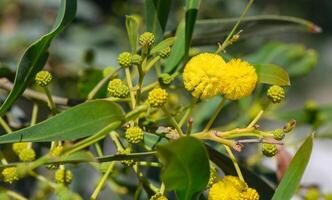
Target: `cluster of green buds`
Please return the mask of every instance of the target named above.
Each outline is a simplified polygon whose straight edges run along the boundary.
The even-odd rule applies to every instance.
[[[274,85],[270,87],[267,91],[267,96],[272,102],[273,103],[279,103],[283,100],[285,96],[285,92],[283,88],[277,85]]]
[[[156,108],[161,107],[167,102],[168,94],[165,89],[157,88],[155,88],[149,92],[148,98],[148,102],[151,106]]]
[[[133,144],[137,144],[144,140],[144,134],[142,129],[138,127],[130,127],[126,130],[125,135],[125,137],[129,143]]]
[[[63,168],[59,168],[55,173],[54,178],[56,183],[67,185],[68,185],[72,182],[73,176],[71,171],[67,169]]]
[[[124,98],[128,97],[130,90],[129,92],[129,87],[122,82],[122,80],[118,79],[114,79],[110,81],[107,88],[108,94],[112,97],[120,98]]]

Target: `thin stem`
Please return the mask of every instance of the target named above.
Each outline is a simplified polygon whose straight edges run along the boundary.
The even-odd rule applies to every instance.
[[[128,67],[126,67],[125,70],[126,78],[128,86],[130,90],[131,106],[133,110],[135,107],[136,100],[135,99],[135,95],[133,91],[133,86],[131,76],[130,71]]]
[[[249,128],[254,126],[258,121],[261,117],[264,111],[262,110],[260,110],[260,111],[256,116],[250,123],[247,127]]]
[[[12,130],[7,123],[1,116],[0,118],[0,124],[3,129],[4,129],[7,134],[10,133],[14,132]]]
[[[139,180],[142,184],[146,186],[150,189],[155,193],[157,193],[159,190],[156,186],[151,183],[145,178],[143,174],[139,169],[138,165],[137,164],[133,166],[133,170],[134,170]]]
[[[184,134],[182,130],[174,118],[163,105],[162,109],[163,111],[166,115],[172,125],[177,131],[180,136],[184,136]]]
[[[104,186],[106,182],[108,179],[108,178],[113,170],[114,166],[115,166],[115,162],[111,162],[108,167],[105,173],[100,180],[97,186],[92,194],[90,198],[90,200],[96,200],[100,192]]]
[[[13,191],[9,190],[8,191],[7,189],[6,194],[9,194],[7,195],[17,200],[28,200],[28,199],[21,195]]]
[[[57,185],[53,182],[52,182],[43,176],[40,175],[31,170],[30,172],[29,170],[29,174],[33,176],[40,181],[46,183],[54,189],[55,189]]]
[[[150,90],[159,85],[159,82],[157,81],[155,82],[154,82],[142,88],[142,93],[146,92]]]
[[[230,157],[230,158],[232,161],[237,173],[239,178],[243,181],[245,182],[244,178],[243,177],[242,173],[235,157],[229,146],[226,146],[225,144],[225,148]]]
[[[249,9],[254,1],[255,0],[249,0],[249,1],[246,7],[242,13],[238,20],[231,31],[228,35],[224,42],[219,47],[215,53],[218,54],[226,48],[228,44],[228,42],[232,37],[240,23],[247,13]]]
[[[143,68],[143,70],[146,74],[160,59],[160,58],[161,57],[157,56],[155,57],[147,64],[145,68]]]
[[[211,127],[213,123],[222,109],[225,103],[226,99],[224,97],[219,104],[215,111],[211,117],[203,130],[203,132],[204,132],[208,131]]]
[[[56,106],[54,102],[51,94],[48,88],[49,87],[43,87],[44,91],[47,96],[48,100],[48,104],[50,108],[53,115],[56,115],[57,113]]]
[[[114,75],[118,73],[121,68],[122,67],[118,67],[117,69],[103,78],[103,79],[99,81],[95,87],[91,90],[87,97],[87,100],[89,100],[93,99],[101,88],[106,84],[108,80],[112,78]]]
[[[39,107],[37,103],[33,103],[33,105],[31,117],[31,121],[30,126],[34,126],[36,124],[37,120]]]
[[[181,119],[179,123],[179,126],[182,127],[187,120],[191,113],[193,109],[193,108],[196,104],[198,100],[198,99],[197,100],[196,97],[187,109],[185,113]]]
[[[140,104],[140,100],[142,91],[143,83],[145,74],[143,70],[141,65],[139,65],[138,68],[139,75],[138,86],[136,98],[136,105],[139,105]]]
[[[103,156],[103,152],[101,146],[100,147],[99,143],[95,143],[94,145],[96,149],[97,154],[99,157]]]

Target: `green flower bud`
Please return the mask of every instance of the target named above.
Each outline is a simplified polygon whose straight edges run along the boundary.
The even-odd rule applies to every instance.
[[[166,91],[166,90],[160,88],[156,88],[149,92],[148,99],[148,103],[153,107],[160,107],[164,105],[167,101],[168,95]]]
[[[141,36],[140,34],[139,41],[140,45],[144,48],[149,48],[154,44],[155,40],[155,35],[153,33],[149,32],[147,32],[143,33]]]
[[[133,160],[121,160],[121,164],[127,167],[130,167],[134,165],[135,163],[135,161]],[[118,154],[125,154],[123,155],[129,154],[131,153],[131,149],[129,148],[125,148],[127,149],[120,150],[119,149]]]
[[[22,161],[31,161],[35,160],[36,155],[34,150],[31,148],[25,148],[27,149],[23,149],[19,154],[19,159]]]
[[[277,129],[273,131],[273,133],[274,139],[279,140],[279,141],[283,139],[285,137],[285,133],[284,133],[283,129]]]
[[[169,85],[172,83],[173,79],[174,78],[170,75],[166,73],[162,73],[164,74],[160,74],[159,79],[159,81],[161,85],[166,85],[164,86]]]
[[[284,99],[285,95],[284,89],[281,87],[277,85],[273,85],[275,86],[271,86],[268,90],[267,93],[268,98],[274,103],[279,103]]]
[[[150,200],[168,200],[168,198],[160,193],[157,193],[151,197]]]
[[[5,168],[2,172],[3,180],[3,182],[11,184],[19,180],[19,177],[17,172],[17,168],[15,167],[9,167]]]
[[[13,143],[12,146],[13,151],[18,155],[22,150],[29,148],[29,143],[27,142],[19,142],[17,143]]]
[[[129,143],[136,144],[141,142],[144,138],[144,134],[142,129],[138,127],[131,127],[126,130],[125,137]]]
[[[136,54],[132,56],[132,64],[140,65],[142,61],[142,59],[140,55]]]
[[[170,55],[171,49],[170,47],[167,47],[163,49],[158,52],[160,57],[162,58],[166,58]]]
[[[129,88],[119,79],[114,79],[109,82],[108,87],[107,89],[110,96],[120,98],[126,98],[129,94]]]
[[[70,170],[64,169],[60,168],[62,169],[58,169],[55,173],[55,179],[56,183],[67,185],[71,183],[73,178],[72,172]]]
[[[40,71],[36,74],[35,79],[35,83],[40,86],[42,87],[46,87],[51,81],[52,79],[52,75],[47,71]]]
[[[124,53],[120,53],[117,59],[118,62],[120,66],[126,68],[131,66],[132,61],[132,57],[131,53],[127,52],[122,52]]]
[[[272,157],[276,155],[278,151],[276,146],[277,145],[273,144],[264,143],[262,146],[262,152],[265,156],[270,157]]]

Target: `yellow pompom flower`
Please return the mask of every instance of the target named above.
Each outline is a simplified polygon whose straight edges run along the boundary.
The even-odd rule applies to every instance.
[[[12,146],[13,151],[17,154],[18,154],[23,150],[29,148],[29,143],[27,142],[20,142],[16,143],[13,143]]]
[[[140,143],[144,138],[144,134],[142,129],[138,127],[131,127],[127,129],[125,133],[125,137],[129,143],[134,144]]]
[[[40,86],[42,87],[46,87],[52,80],[52,76],[50,72],[46,71],[40,71],[36,74],[35,79],[35,83]]]
[[[7,167],[9,168],[5,168],[2,172],[3,180],[3,182],[11,184],[14,183],[14,182],[19,180],[18,174],[17,172],[17,168],[15,167]]]
[[[217,96],[221,93],[223,86],[221,80],[223,76],[223,68],[226,64],[222,57],[216,54],[210,53],[203,53],[193,57],[186,65],[184,69],[183,76],[184,85],[187,90],[192,92],[192,95],[197,98],[205,99],[211,97]]]
[[[232,60],[228,62],[226,66],[222,69],[223,74],[221,80],[222,90],[221,90],[225,98],[231,100],[237,100],[243,97],[249,96],[253,91],[254,90],[256,85],[257,79],[258,78],[254,67],[248,63],[239,59],[232,59]]]
[[[55,177],[54,175],[56,183],[63,184],[67,185],[71,183],[73,178],[72,172],[69,170],[61,168],[62,169],[58,169],[55,173]]]
[[[149,92],[148,99],[148,103],[153,107],[160,107],[164,105],[167,102],[168,94],[165,89],[157,88]]]
[[[35,151],[31,148],[25,148],[27,149],[23,149],[19,154],[19,159],[22,161],[31,161],[35,160],[36,155]]]
[[[252,188],[249,188],[248,185],[237,177],[233,176],[225,176],[222,180],[212,185],[208,195],[208,200],[259,200],[259,196],[256,190]]]

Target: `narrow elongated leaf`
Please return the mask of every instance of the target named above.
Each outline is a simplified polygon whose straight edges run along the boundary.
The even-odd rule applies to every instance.
[[[76,12],[77,2],[76,0],[61,0],[61,3],[57,18],[54,27],[51,32],[45,35],[40,38],[27,48],[22,57],[18,65],[13,89],[12,90],[9,95],[1,106],[0,111],[0,116],[3,116],[8,109],[24,91],[29,82],[33,79],[37,72],[41,70],[45,64],[47,60],[49,54],[47,51],[52,41],[57,34],[63,31],[66,26],[68,26],[75,16]]]
[[[255,66],[258,77],[258,81],[261,83],[264,83],[274,85],[285,86],[289,86],[290,84],[290,80],[287,71],[286,72],[283,68],[276,65],[270,64],[259,64],[255,65]]]
[[[274,194],[274,190],[272,186],[266,181],[259,176],[255,174],[248,169],[240,165],[241,171],[243,174],[245,180],[248,184],[251,187],[256,189],[260,195],[260,199],[263,200],[270,200]],[[227,175],[232,175],[236,176],[238,174],[237,173],[232,162],[232,160],[225,155],[215,150],[211,147],[207,145],[206,144],[207,150],[208,150],[210,159]]]
[[[289,166],[278,187],[277,188],[272,200],[289,199],[291,199],[293,195],[297,189],[302,177],[306,167],[309,161],[312,150],[313,142],[313,137],[311,134],[301,146],[295,155],[291,162]]]
[[[10,134],[4,135],[0,137],[0,144],[7,143],[11,143],[20,141],[33,142],[47,142],[57,140],[74,140],[92,135],[112,123],[124,121],[124,114],[120,106],[112,102],[104,100],[96,100],[90,102],[84,103],[74,107],[55,116],[35,125],[34,126],[19,130]]]
[[[135,53],[137,50],[137,40],[139,28],[140,22],[140,20],[138,16],[126,16],[126,27],[130,44],[132,49],[132,53]]]
[[[156,36],[156,41],[158,42],[162,40],[163,38],[163,34],[165,30],[172,0],[145,0],[146,23],[146,30],[155,34]]]
[[[169,73],[175,70],[182,59],[188,55],[188,53],[191,43],[193,33],[196,21],[198,11],[200,4],[200,0],[187,0],[186,3],[186,10],[185,17],[180,23],[178,26],[176,33],[175,39],[175,43],[172,49],[172,51],[169,57],[166,62],[166,65],[165,72]]]
[[[165,184],[167,190],[171,190],[176,191],[179,200],[191,200],[195,199],[196,195],[205,189],[209,179],[209,161],[207,152],[202,142],[194,138],[190,137],[183,137],[178,140],[172,143],[158,146],[157,149],[164,166],[161,178]]]

